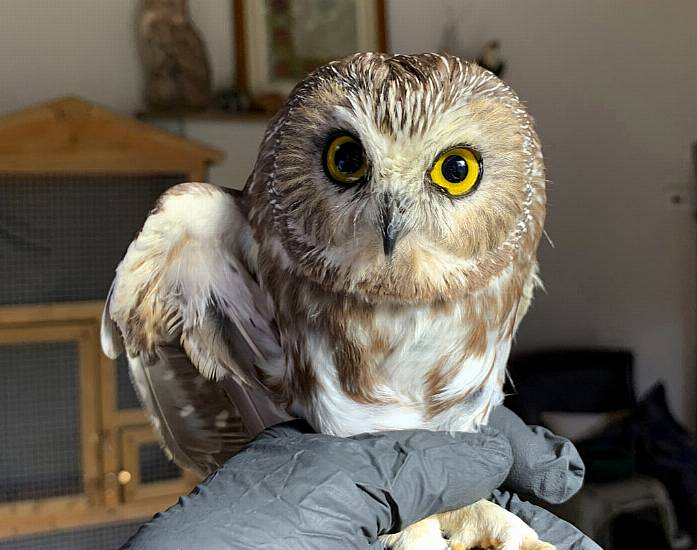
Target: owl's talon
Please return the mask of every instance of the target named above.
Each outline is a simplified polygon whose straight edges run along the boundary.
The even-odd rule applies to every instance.
[[[489,501],[480,501],[472,505],[455,511],[442,514],[438,516],[445,531],[449,532],[453,550],[470,550],[476,548],[483,548],[499,550],[555,550],[555,546],[540,540],[535,531],[515,515],[501,507]]]
[[[406,529],[399,533],[382,537],[382,542],[392,550],[451,550],[451,545],[450,541],[443,538],[438,519],[434,516],[431,516],[406,528]]]
[[[556,550],[556,546],[538,539],[531,544],[525,544],[521,546],[521,550]]]

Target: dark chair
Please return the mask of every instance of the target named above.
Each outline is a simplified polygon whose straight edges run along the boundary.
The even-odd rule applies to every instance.
[[[569,419],[596,416],[604,420],[596,430],[608,432],[607,427],[631,412],[636,403],[633,379],[633,356],[630,351],[618,349],[567,349],[561,350],[546,350],[514,356],[509,362],[510,381],[506,389],[506,404],[528,424],[542,425],[570,438],[580,447],[597,451],[587,440],[580,442],[560,429],[562,417],[570,425]],[[614,520],[628,514],[649,510],[656,511],[670,544],[679,540],[673,507],[665,487],[655,479],[634,474],[630,445],[623,450],[624,456],[601,457],[600,461],[584,456],[588,466],[593,466],[593,476],[589,476],[582,490],[568,502],[552,510],[574,524],[608,550],[612,548],[611,528]],[[612,473],[604,481],[598,472]]]
[[[633,354],[625,350],[608,350],[577,349],[573,350],[548,350],[516,356],[509,361],[509,371],[513,384],[507,388],[507,405],[529,424],[543,424],[542,413],[549,411],[559,411],[579,413],[601,413],[631,410],[636,403],[633,381]]]

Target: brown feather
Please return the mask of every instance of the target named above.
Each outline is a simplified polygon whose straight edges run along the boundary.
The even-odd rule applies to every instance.
[[[163,445],[177,464],[194,471],[204,477],[216,470],[246,442],[248,437],[237,410],[221,386],[206,379],[193,365],[185,353],[176,345],[159,346],[156,359],[147,365],[139,358],[129,357],[130,370],[136,391],[161,437]]]

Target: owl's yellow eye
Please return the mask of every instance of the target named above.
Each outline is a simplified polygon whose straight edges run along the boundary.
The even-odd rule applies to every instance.
[[[341,185],[348,186],[358,183],[367,175],[368,167],[365,152],[361,144],[354,138],[347,134],[340,134],[331,138],[325,150],[325,170],[329,177]]]
[[[477,152],[469,148],[460,146],[451,149],[443,153],[438,159],[432,169],[430,175],[432,182],[454,196],[461,196],[473,190],[480,182],[483,170],[481,158]]]

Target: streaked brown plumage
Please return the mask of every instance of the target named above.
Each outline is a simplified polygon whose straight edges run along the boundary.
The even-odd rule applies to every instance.
[[[544,169],[539,142],[531,119],[513,91],[489,72],[457,58],[436,55],[398,56],[359,54],[320,68],[298,86],[268,128],[253,172],[240,195],[202,184],[183,184],[166,193],[117,270],[108,313],[119,328],[135,369],[164,361],[163,346],[180,344],[198,370],[215,379],[230,377],[251,387],[259,410],[270,411],[275,405],[305,418],[318,430],[339,435],[386,429],[419,428],[474,431],[486,422],[491,408],[501,402],[505,368],[512,337],[529,304],[537,278],[536,250],[544,219]],[[477,533],[451,532],[451,540],[482,541],[504,525],[514,537],[526,537],[523,548],[546,548],[529,529],[501,510],[479,503],[457,515],[438,518],[442,525],[467,524],[467,517],[491,518]],[[459,146],[476,152],[478,185],[459,197],[434,182],[434,162]],[[327,169],[327,151],[337,133],[359,145],[365,168],[360,184],[339,185]],[[399,548],[438,544],[431,530],[416,526],[390,541]],[[225,426],[203,434],[224,447]],[[198,466],[205,471],[216,466],[221,450]],[[107,337],[104,348],[114,355],[119,343]],[[184,422],[170,429],[190,431]]]

